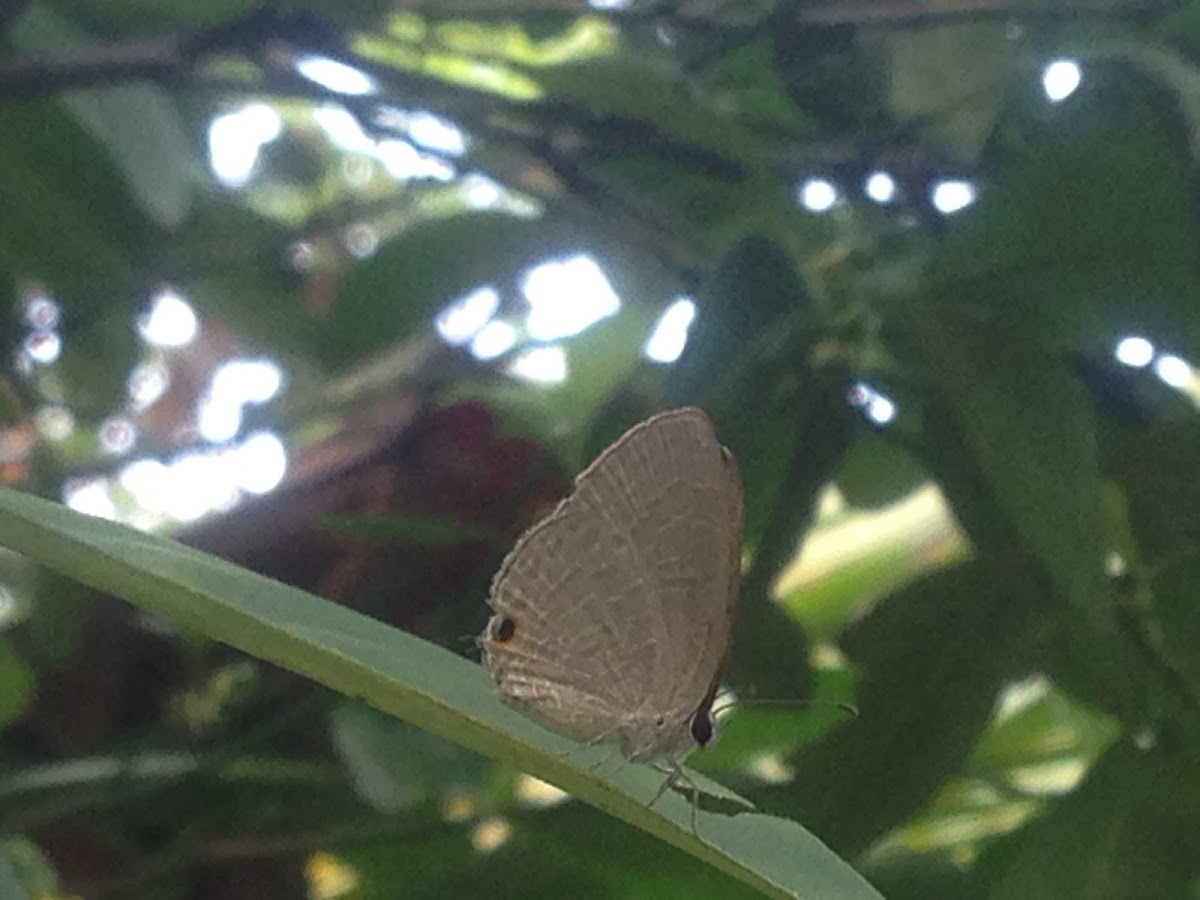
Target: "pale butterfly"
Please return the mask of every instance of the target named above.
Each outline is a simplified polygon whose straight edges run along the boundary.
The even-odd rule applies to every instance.
[[[658,413],[626,432],[577,477],[573,492],[548,516],[522,535],[494,578],[488,603],[495,610],[480,638],[486,668],[497,685],[500,699],[564,735],[591,743],[614,743],[627,760],[665,765],[669,774],[650,804],[684,776],[681,759],[716,736],[712,708],[731,643],[739,583],[743,500],[741,483],[732,455],[720,444],[707,414],[690,407]],[[692,784],[693,816],[697,790]]]

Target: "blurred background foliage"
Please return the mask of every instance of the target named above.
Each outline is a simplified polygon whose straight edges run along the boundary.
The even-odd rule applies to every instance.
[[[817,697],[859,706],[854,722],[832,710],[749,706],[727,715],[721,741],[691,763],[821,837],[892,898],[1200,897],[1200,517],[1200,289],[1194,183],[1200,139],[1200,3],[1144,0],[591,0],[304,0],[263,9],[243,0],[11,0],[0,5],[0,277],[5,353],[0,385],[0,480],[94,514],[167,534],[466,652],[484,620],[487,583],[507,545],[565,492],[569,477],[633,421],[671,404],[703,405],[737,458],[747,489],[745,577],[728,687],[740,697]],[[7,555],[0,556],[0,897],[51,897],[738,896],[743,887],[542,784]]]

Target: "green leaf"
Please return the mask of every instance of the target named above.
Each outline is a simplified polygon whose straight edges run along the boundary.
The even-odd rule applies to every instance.
[[[1103,567],[1105,552],[1100,470],[1093,408],[1084,386],[1060,359],[1042,350],[1031,337],[999,325],[972,319],[950,306],[926,306],[917,325],[927,363],[1000,510],[1045,572],[1087,636],[1077,636],[1076,645],[1094,675],[1119,699],[1123,678],[1110,585]]]
[[[0,635],[0,727],[18,718],[24,711],[31,700],[35,681],[33,672],[17,654],[7,639]]]
[[[28,594],[33,600],[25,627],[37,663],[55,666],[66,665],[70,661],[87,619],[87,591],[78,583],[42,567],[37,567],[27,576]]]
[[[1195,357],[1200,351],[1200,320],[1196,316],[1195,252],[1197,236],[1187,149],[1179,139],[1179,121],[1168,100],[1136,79],[1128,66],[1091,64],[1088,76],[1100,94],[1071,99],[1047,118],[1043,96],[1029,98],[1028,122],[1010,122],[990,161],[994,177],[982,186],[980,199],[941,242],[933,275],[944,295],[989,309],[1007,323],[1026,329],[1048,345],[1108,353],[1120,334],[1143,334],[1170,343],[1172,351]]]
[[[1121,483],[1127,492],[1130,520],[1140,546],[1148,561],[1176,555],[1188,547],[1200,546],[1200,486],[1193,474],[1200,469],[1200,420],[1190,418],[1182,421],[1159,422],[1122,436],[1113,442],[1107,468]]]
[[[753,161],[758,157],[760,141],[736,119],[696,101],[683,80],[663,67],[631,55],[623,57],[608,57],[541,70],[537,76],[548,93],[586,108],[590,121],[613,117],[610,129],[623,129],[633,144],[652,145],[669,142],[662,152],[679,154],[687,145],[712,153],[719,162],[737,163]]]
[[[426,799],[432,792],[448,785],[477,785],[484,779],[479,757],[451,743],[361,703],[343,702],[331,714],[330,727],[333,744],[347,771],[358,795],[378,812],[393,813],[412,807]]]
[[[785,89],[779,77],[779,69],[770,40],[764,39],[733,46],[716,62],[712,76],[713,86],[729,99],[743,114],[755,117],[776,129],[784,129],[800,134],[810,134],[813,130],[813,122],[797,106]]]
[[[1077,789],[1054,804],[1049,813],[1014,836],[1013,846],[1002,846],[993,859],[984,859],[983,870],[993,876],[989,900],[1090,900],[1099,896],[1113,900],[1138,900],[1149,897],[1187,897],[1194,886],[1200,845],[1194,813],[1200,802],[1200,772],[1193,754],[1161,747],[1142,752],[1126,742],[1111,747]]]
[[[41,279],[55,292],[94,292],[98,283],[114,288],[106,293],[119,294],[118,286],[131,283],[134,264],[134,245],[152,246],[144,218],[128,197],[128,192],[96,142],[50,100],[6,105],[4,129],[0,129],[0,205],[6,212],[0,219],[0,270],[21,279]]]
[[[525,770],[672,844],[772,896],[879,897],[862,878],[796,823],[754,812],[733,816],[710,810],[702,802],[692,832],[692,810],[686,795],[664,796],[653,809],[646,806],[664,776],[646,766],[626,766],[607,779],[586,767],[608,754],[553,735],[499,702],[481,667],[367,617],[164,539],[81,515],[44,500],[7,490],[0,492],[0,543],[85,583],[171,617],[177,624],[299,673],[468,748]],[[720,789],[696,773],[706,792]]]
[[[832,845],[845,852],[861,849],[921,807],[948,775],[960,768],[990,718],[999,689],[1009,680],[1025,673],[1038,598],[1038,582],[1018,566],[993,560],[977,559],[918,581],[882,602],[844,638],[845,650],[862,672],[858,701],[860,716],[820,742],[804,749],[792,762],[798,777],[786,786],[749,794],[764,807],[794,810]]]
[[[973,161],[993,129],[1001,93],[996,89],[1010,73],[1015,63],[1005,22],[968,22],[923,28],[893,29],[885,38],[889,65],[887,81],[890,111],[900,121],[915,122],[923,126],[924,144],[939,142],[956,160]]]
[[[846,501],[852,507],[870,509],[881,507],[902,499],[928,480],[929,475],[924,466],[905,449],[886,437],[875,433],[865,433],[859,435],[842,459],[835,477],[836,482]]]
[[[1159,621],[1155,632],[1160,643],[1157,652],[1166,659],[1186,682],[1186,689],[1194,703],[1200,696],[1200,605],[1197,601],[1197,586],[1200,582],[1200,560],[1193,556],[1185,561],[1168,569],[1155,579],[1153,587],[1154,606]]]
[[[0,896],[7,898],[45,897],[55,895],[60,889],[59,878],[53,865],[37,845],[21,835],[11,835],[0,840]]]

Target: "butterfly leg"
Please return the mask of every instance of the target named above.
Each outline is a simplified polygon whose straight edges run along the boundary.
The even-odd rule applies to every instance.
[[[697,785],[686,773],[678,762],[672,760],[667,768],[658,765],[654,767],[667,776],[652,799],[648,802],[648,807],[653,807],[658,800],[677,782],[682,782],[688,787],[691,810],[691,826],[693,833],[697,833],[697,811],[699,803],[699,790]]]
[[[618,748],[613,747],[608,754],[596,762],[588,766],[588,771],[595,773],[610,762],[613,758],[619,754]],[[614,772],[619,771],[622,764],[620,762]]]

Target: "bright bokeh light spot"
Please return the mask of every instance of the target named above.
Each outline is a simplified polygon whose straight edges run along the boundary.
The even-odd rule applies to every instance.
[[[1014,768],[1008,775],[1008,780],[1024,794],[1029,795],[1055,796],[1065,794],[1073,790],[1083,778],[1087,771],[1088,765],[1083,759],[1071,758],[1038,763],[1031,765]]]
[[[298,240],[289,245],[285,255],[289,265],[297,272],[306,273],[311,270],[317,258],[316,248],[311,241]]]
[[[32,328],[40,330],[48,330],[56,328],[59,323],[61,315],[60,307],[54,298],[43,290],[32,290],[24,297],[24,310],[26,323]]]
[[[588,0],[588,5],[593,9],[605,11],[616,11],[630,9],[633,5],[633,0]]]
[[[379,142],[376,152],[378,157],[390,175],[398,180],[407,180],[417,177],[421,162],[421,154],[412,144],[407,141],[395,139],[387,139]]]
[[[446,822],[457,823],[465,822],[475,814],[475,804],[470,796],[455,792],[446,797],[442,805],[442,817]]]
[[[464,344],[476,335],[491,319],[499,309],[500,297],[497,291],[491,286],[483,286],[448,304],[436,317],[434,323],[435,330],[446,343],[455,346]]]
[[[520,803],[526,806],[541,809],[557,806],[567,800],[569,796],[566,792],[553,785],[529,775],[521,774],[516,781],[514,789],[515,796]]]
[[[316,54],[303,54],[295,60],[294,67],[301,76],[335,93],[351,96],[363,96],[376,93],[379,88],[374,78],[357,68],[329,57]]]
[[[185,453],[166,464],[151,458],[133,460],[121,469],[117,477],[122,488],[130,494],[144,515],[148,512],[180,522],[193,522],[215,511],[232,509],[246,494],[259,495],[268,493],[282,481],[287,471],[287,455],[282,441],[271,432],[256,432],[239,444],[215,450],[198,450]]]
[[[193,308],[175,289],[167,287],[161,290],[152,298],[149,311],[138,318],[136,326],[139,334],[146,343],[161,347],[181,347],[193,342],[199,331],[199,320]]]
[[[424,178],[444,183],[453,179],[456,174],[454,167],[444,160],[421,152],[408,141],[397,139],[386,139],[379,142],[375,151],[378,158],[392,177],[401,181]]]
[[[554,384],[563,382],[567,376],[567,363],[565,351],[559,345],[534,348],[519,354],[508,367],[510,374],[528,381],[543,384]]]
[[[360,879],[356,870],[349,864],[330,853],[321,851],[313,854],[305,861],[304,871],[308,884],[308,897],[312,900],[335,900],[355,895],[360,884]]]
[[[868,175],[864,183],[864,192],[868,198],[877,203],[883,205],[891,203],[895,198],[897,190],[897,185],[894,178],[888,173],[881,171],[875,171]]]
[[[1051,62],[1042,71],[1042,85],[1047,98],[1053,103],[1058,103],[1068,98],[1080,86],[1082,79],[1082,70],[1075,60],[1059,59]]]
[[[372,154],[376,149],[376,142],[366,134],[358,120],[343,106],[333,103],[320,105],[312,113],[314,120],[333,144],[345,150]]]
[[[804,209],[814,213],[822,213],[831,209],[839,202],[840,196],[836,185],[828,179],[821,177],[812,177],[802,182],[797,191],[797,200]]]
[[[367,259],[375,253],[379,245],[379,234],[374,226],[366,222],[357,222],[346,227],[343,232],[343,243],[349,253],[357,259]]]
[[[62,341],[60,336],[56,331],[38,330],[27,335],[23,343],[22,351],[30,362],[39,365],[50,365],[57,361],[61,355],[62,349]]]
[[[503,846],[509,839],[511,835],[511,827],[507,820],[496,816],[492,816],[479,821],[471,833],[471,842],[476,851],[480,853],[491,853]]]
[[[1165,354],[1158,357],[1154,365],[1154,372],[1164,384],[1177,389],[1182,389],[1188,387],[1194,375],[1191,366],[1184,360],[1176,355]]]
[[[895,418],[897,414],[897,407],[893,400],[871,386],[863,382],[859,382],[851,387],[847,399],[851,406],[859,410],[867,420],[876,425],[882,427],[889,425]]]
[[[885,396],[879,395],[873,398],[865,410],[867,416],[874,424],[885,426],[891,423],[896,415],[896,408],[895,403]]]
[[[126,382],[126,389],[132,410],[140,412],[148,408],[158,401],[166,391],[170,384],[170,372],[167,366],[160,361],[152,361],[139,364],[130,373]]]
[[[138,435],[138,431],[134,423],[124,416],[113,416],[101,423],[98,429],[98,440],[101,450],[108,454],[119,455],[126,453],[135,445]]]
[[[1124,337],[1117,342],[1114,352],[1114,356],[1116,360],[1124,365],[1135,368],[1141,368],[1150,364],[1154,357],[1155,349],[1153,345],[1149,340],[1141,336],[1134,335]]]
[[[427,110],[415,110],[408,118],[408,132],[411,139],[417,144],[428,149],[454,156],[462,155],[467,150],[467,137],[457,125]]]
[[[170,517],[180,522],[192,522],[218,509],[231,508],[237,501],[237,487],[232,469],[218,453],[204,452],[191,452],[179,456],[168,465],[168,483],[161,503]]]
[[[528,332],[535,340],[548,341],[577,335],[593,324],[618,312],[621,304],[605,275],[592,257],[582,254],[568,258],[544,262],[530,269],[522,280],[521,289],[530,307],[527,323]]]
[[[972,205],[977,197],[977,190],[973,183],[965,180],[952,179],[938,181],[934,184],[930,193],[931,203],[937,211],[945,215],[950,215],[958,212]]]
[[[145,509],[156,512],[166,512],[165,502],[172,490],[170,471],[162,462],[149,458],[142,458],[130,462],[120,470],[117,477],[121,486],[130,493],[137,504]]]
[[[81,480],[68,480],[63,489],[63,501],[66,506],[78,512],[104,519],[113,520],[117,519],[117,510],[109,491],[109,484],[103,479]]]
[[[241,428],[243,419],[243,406],[266,403],[278,394],[284,384],[284,372],[278,364],[268,359],[248,359],[234,358],[221,363],[212,373],[208,389],[199,401],[197,409],[197,427],[202,437],[213,443],[224,443],[233,439]]]
[[[758,756],[749,765],[749,771],[760,780],[768,784],[777,785],[785,784],[795,779],[795,770],[778,754],[771,753]]]
[[[201,436],[207,441],[213,443],[225,443],[237,436],[242,424],[242,405],[227,398],[217,397],[210,394],[203,397],[199,400],[197,408],[197,428]]]
[[[1048,679],[1041,675],[1032,675],[1020,681],[1013,682],[1003,689],[1000,695],[995,714],[995,723],[1000,724],[1044,701],[1051,694],[1051,685]]]
[[[63,441],[75,431],[75,418],[71,411],[65,407],[58,405],[50,405],[38,408],[34,415],[34,425],[40,435],[51,442]]]
[[[221,363],[212,374],[210,391],[213,395],[240,403],[265,403],[277,396],[284,383],[284,371],[275,361],[265,358],[250,359],[234,358]]]
[[[486,209],[496,206],[502,201],[504,192],[500,185],[489,177],[480,173],[471,173],[462,179],[460,186],[464,200],[469,206],[475,209]]]
[[[680,357],[686,345],[689,328],[695,317],[696,311],[696,304],[690,298],[679,298],[671,304],[659,319],[644,347],[644,355],[652,361],[660,363],[673,363]]]
[[[487,361],[498,358],[513,348],[517,341],[517,333],[514,327],[502,321],[494,320],[485,325],[474,337],[471,342],[470,351],[475,358],[481,361]]]
[[[286,473],[288,464],[286,449],[280,438],[273,433],[264,431],[251,434],[230,456],[237,484],[243,490],[251,494],[260,495],[268,493],[281,483]]]
[[[18,600],[8,584],[0,584],[0,632],[6,630],[19,622],[22,617],[22,604]]]
[[[265,103],[252,103],[237,111],[216,116],[210,124],[208,131],[209,161],[215,177],[223,184],[232,188],[244,186],[251,178],[262,146],[274,140],[282,133],[283,123],[278,113]]]

